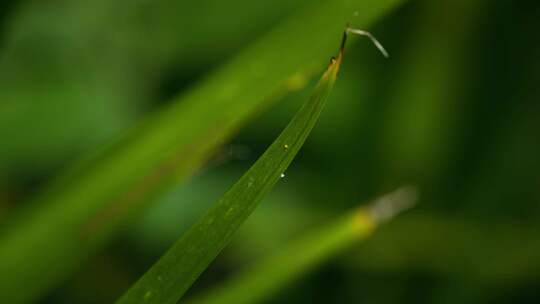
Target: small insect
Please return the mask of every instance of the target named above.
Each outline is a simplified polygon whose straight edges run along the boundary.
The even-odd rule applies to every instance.
[[[288,150],[289,148],[290,147],[286,144],[283,145],[285,146],[283,146],[285,150]]]

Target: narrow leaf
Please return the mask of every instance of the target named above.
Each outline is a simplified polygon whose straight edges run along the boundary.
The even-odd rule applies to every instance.
[[[121,304],[134,303],[176,303],[231,239],[234,233],[252,212],[265,195],[269,192],[285,171],[303,144],[318,119],[324,104],[334,84],[341,62],[341,52],[337,59],[333,59],[317,85],[313,94],[297,113],[292,120],[279,136],[258,160],[222,198],[196,223],[172,246],[169,250],[117,303]]]

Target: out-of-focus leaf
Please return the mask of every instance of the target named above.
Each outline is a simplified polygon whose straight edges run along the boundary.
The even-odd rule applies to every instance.
[[[399,71],[399,76],[391,95],[391,105],[385,118],[385,126],[381,136],[384,140],[385,146],[383,156],[391,174],[397,174],[409,179],[427,181],[437,172],[446,166],[444,162],[450,159],[452,145],[461,117],[462,104],[460,100],[464,99],[463,76],[468,69],[462,63],[466,57],[467,44],[475,33],[478,17],[482,11],[484,0],[464,0],[441,3],[426,1],[419,3],[423,13],[415,29],[409,49],[404,56],[403,66]]]
[[[199,74],[226,58],[282,19],[296,11],[307,0],[262,0],[255,3],[245,0],[220,1],[210,0],[193,1],[188,3],[168,0],[148,1],[93,1],[76,0],[48,2],[23,1],[10,11],[11,16],[4,20],[7,26],[3,29],[0,54],[0,136],[3,140],[0,152],[0,178],[15,184],[19,176],[29,181],[35,174],[39,177],[73,160],[78,155],[122,132],[138,118],[147,104],[168,97],[172,93],[168,87],[170,74],[183,79],[173,86],[187,86],[195,70]]]

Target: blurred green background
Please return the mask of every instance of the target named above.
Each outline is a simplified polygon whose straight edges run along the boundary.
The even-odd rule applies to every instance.
[[[540,5],[537,1],[481,0],[433,1],[411,0],[398,7],[369,28],[389,50],[391,57],[386,61],[365,40],[349,45],[340,76],[319,123],[284,178],[245,225],[235,239],[189,292],[194,295],[228,278],[240,268],[279,247],[308,228],[402,184],[415,184],[422,192],[420,206],[386,225],[367,241],[333,259],[280,292],[268,303],[540,303],[540,44]],[[304,0],[94,1],[43,1],[5,0],[0,3],[0,222],[5,222],[30,199],[77,160],[129,132],[141,119],[166,107],[171,98],[189,88],[284,19],[312,2]],[[57,288],[48,292],[38,303],[105,303],[113,301],[139,277],[206,208],[226,191],[267,147],[310,93],[311,84],[305,89],[288,95],[256,117],[229,142],[189,181],[165,192],[105,249],[94,255]],[[286,54],[288,45],[271,46]]]

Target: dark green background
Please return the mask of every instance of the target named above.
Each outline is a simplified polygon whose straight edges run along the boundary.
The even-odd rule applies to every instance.
[[[232,243],[197,283],[192,293],[202,291],[306,230],[369,199],[404,184],[415,184],[422,192],[420,206],[381,229],[373,238],[317,269],[275,296],[271,303],[540,303],[540,56],[540,5],[535,1],[486,0],[432,1],[409,1],[370,28],[392,54],[386,61],[364,39],[349,46],[340,77],[319,123],[283,181],[263,203]],[[311,2],[303,0],[95,1],[2,1],[0,5],[0,222],[77,159],[123,134],[144,117],[165,106],[171,97],[185,90],[287,16]],[[231,185],[276,136],[310,92],[310,87],[285,98],[270,110],[258,116],[213,158],[192,181],[165,194],[123,235],[87,263],[62,286],[48,294],[40,303],[101,303],[113,301],[156,260],[193,220]],[[284,44],[279,52],[288,52]]]

